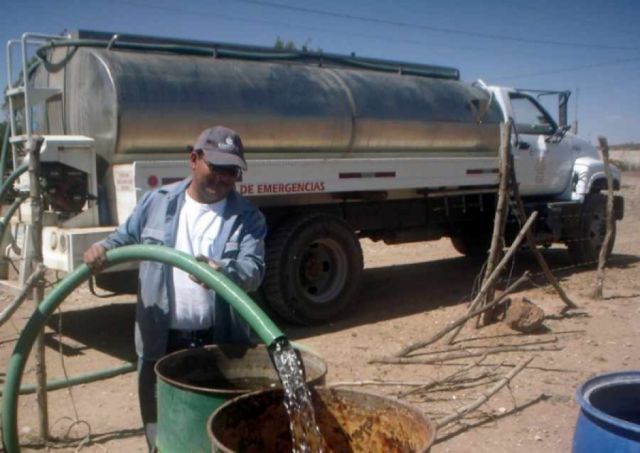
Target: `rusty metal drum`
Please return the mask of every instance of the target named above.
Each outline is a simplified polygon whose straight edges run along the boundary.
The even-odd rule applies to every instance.
[[[405,403],[389,398],[356,391],[318,387],[311,389],[318,427],[325,441],[327,452],[378,453],[423,453],[429,451],[436,437],[436,426],[424,413]],[[213,452],[227,453],[240,452],[282,453],[292,451],[288,416],[282,404],[282,390],[266,390],[245,395],[229,401],[217,409],[209,419],[208,430]]]

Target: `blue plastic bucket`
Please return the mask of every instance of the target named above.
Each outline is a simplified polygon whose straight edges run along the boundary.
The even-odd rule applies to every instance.
[[[581,407],[576,426],[573,442],[573,453],[628,453],[635,452],[640,453],[640,371],[630,371],[605,374],[590,379],[577,389],[577,400]]]

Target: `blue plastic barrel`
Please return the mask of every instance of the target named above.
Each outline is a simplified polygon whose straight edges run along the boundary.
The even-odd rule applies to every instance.
[[[577,400],[581,407],[576,426],[573,442],[573,453],[640,453],[640,371],[630,371],[605,374],[590,379],[577,389]]]

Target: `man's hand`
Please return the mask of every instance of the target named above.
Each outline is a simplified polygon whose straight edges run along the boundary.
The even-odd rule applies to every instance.
[[[83,256],[83,259],[90,269],[92,273],[96,274],[106,267],[107,264],[106,251],[105,247],[97,243],[89,247],[85,252]]]
[[[202,262],[206,263],[216,271],[219,271],[221,267],[220,266],[217,262],[201,254],[195,257],[196,261]]]
[[[217,262],[203,255],[199,255],[194,258],[198,261],[206,263],[209,266],[216,271],[220,271],[221,267]],[[199,285],[206,289],[210,289],[208,286],[199,280],[191,274],[189,274],[190,279]]]

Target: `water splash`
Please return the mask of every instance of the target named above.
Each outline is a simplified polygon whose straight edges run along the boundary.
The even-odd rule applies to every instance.
[[[284,337],[277,340],[269,346],[269,353],[281,380],[284,391],[284,404],[290,419],[290,428],[292,435],[293,453],[323,453],[326,449],[324,440],[317,424],[311,398],[311,394],[306,384],[304,365],[298,353]]]

